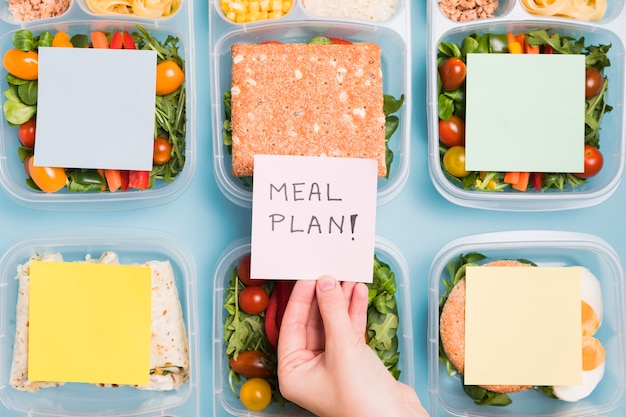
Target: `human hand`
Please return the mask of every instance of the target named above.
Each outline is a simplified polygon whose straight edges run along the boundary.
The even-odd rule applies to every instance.
[[[315,281],[298,281],[293,290],[282,321],[278,347],[278,376],[281,393],[286,398],[320,416],[403,416],[428,417],[413,389],[407,385],[395,380],[372,349],[364,342],[367,318],[367,288],[363,283],[344,282],[341,286],[333,277],[324,276]]]

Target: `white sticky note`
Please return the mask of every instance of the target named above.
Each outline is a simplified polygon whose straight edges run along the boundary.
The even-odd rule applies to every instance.
[[[466,100],[466,169],[470,171],[567,172],[580,172],[584,171],[585,101],[585,55],[543,54],[467,54]]]
[[[328,273],[343,281],[372,282],[375,231],[377,186],[377,160],[325,157],[255,155],[252,213],[251,258],[251,276],[257,278],[289,280],[294,279],[315,279]]]
[[[39,49],[38,101],[36,143],[34,161],[36,165],[72,168],[97,168],[143,170],[151,170],[154,134],[156,69],[156,52],[143,50],[121,50],[82,48],[57,48],[45,47]]]

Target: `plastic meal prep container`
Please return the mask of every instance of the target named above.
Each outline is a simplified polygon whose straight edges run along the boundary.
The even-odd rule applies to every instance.
[[[251,251],[249,238],[243,238],[233,242],[224,249],[216,266],[213,285],[213,344],[212,348],[213,362],[213,416],[220,416],[225,415],[266,417],[275,416],[300,416],[311,415],[307,411],[290,403],[286,404],[284,409],[274,402],[264,410],[256,412],[248,410],[232,392],[229,383],[229,366],[224,343],[224,324],[227,314],[224,305],[225,292],[229,285],[233,270],[241,259]],[[379,260],[388,264],[395,275],[397,290],[395,295],[398,307],[399,325],[397,333],[399,345],[398,350],[401,355],[399,366],[401,372],[400,381],[414,387],[414,372],[412,321],[410,297],[410,278],[407,264],[399,249],[392,243],[381,237],[377,237],[375,244],[375,253]]]
[[[618,255],[608,243],[594,235],[572,232],[536,230],[524,230],[489,233],[460,237],[444,245],[435,256],[429,272],[428,343],[430,410],[432,416],[452,415],[474,417],[527,416],[545,417],[549,416],[576,417],[601,415],[617,407],[623,397],[626,386],[625,373],[624,272]],[[527,259],[541,266],[580,266],[588,268],[598,279],[601,287],[604,317],[595,337],[605,346],[606,359],[604,376],[590,396],[576,402],[567,402],[550,398],[542,393],[530,390],[509,395],[513,403],[504,407],[477,405],[464,393],[460,377],[448,375],[445,366],[439,360],[439,301],[445,290],[442,279],[449,279],[446,264],[461,255],[465,255],[475,251],[488,257],[482,263],[503,259]]]
[[[21,29],[29,29],[35,36],[46,30],[52,33],[63,31],[71,35],[79,33],[89,35],[90,31],[100,30],[110,32],[121,30],[136,32],[138,25],[147,30],[150,35],[163,43],[170,34],[179,39],[178,46],[179,53],[185,62],[185,77],[184,86],[186,91],[185,102],[186,109],[185,160],[184,166],[175,179],[167,183],[163,180],[155,180],[153,187],[145,190],[133,189],[126,191],[119,190],[115,192],[73,192],[65,188],[53,193],[45,193],[31,189],[26,183],[26,175],[17,150],[20,144],[17,138],[17,126],[11,126],[3,116],[0,128],[0,184],[6,193],[23,205],[37,209],[73,211],[94,211],[121,210],[165,204],[179,197],[188,187],[192,181],[196,165],[195,142],[195,99],[194,31],[192,15],[193,1],[182,0],[180,7],[172,16],[158,19],[130,15],[114,14],[96,14],[87,7],[86,0],[76,0],[71,3],[69,10],[61,16],[24,22],[16,22],[7,8],[7,2],[3,2],[0,16],[15,28],[0,36],[0,49],[3,53],[13,47],[12,39],[15,32]],[[3,91],[9,87],[5,79],[7,71],[0,67]],[[7,100],[3,94],[2,103]]]
[[[428,2],[429,31],[427,65],[428,88],[427,93],[429,150],[428,154],[429,174],[436,189],[444,198],[458,205],[483,209],[519,211],[544,211],[580,208],[598,204],[610,197],[620,184],[624,168],[624,158],[626,135],[624,124],[626,118],[625,97],[625,49],[626,29],[623,24],[626,14],[623,1],[608,2],[608,8],[603,18],[596,21],[585,21],[561,17],[546,17],[530,14],[518,0],[505,0],[500,2],[494,17],[460,22],[453,21],[443,14],[435,2]],[[437,65],[438,47],[441,42],[452,42],[460,45],[464,38],[474,33],[518,33],[537,29],[544,29],[577,39],[584,36],[585,45],[611,45],[608,55],[611,64],[603,70],[608,82],[606,101],[614,109],[605,113],[600,126],[600,147],[604,160],[604,165],[599,174],[588,179],[586,183],[574,188],[567,188],[563,190],[550,189],[537,192],[530,184],[526,193],[508,189],[502,192],[466,190],[450,181],[444,173],[440,158],[438,126],[438,70]]]
[[[46,415],[55,416],[131,416],[178,415],[199,416],[198,367],[196,277],[195,265],[190,252],[169,234],[148,229],[83,228],[46,231],[26,236],[6,249],[0,260],[0,270],[2,278],[0,285],[0,303],[3,309],[0,318],[0,403],[8,409],[34,416]],[[102,388],[90,384],[68,383],[60,387],[43,388],[35,392],[18,391],[9,384],[16,324],[16,305],[19,281],[15,279],[18,265],[25,264],[34,253],[61,252],[64,261],[81,261],[88,255],[97,260],[104,251],[113,251],[117,253],[121,264],[142,264],[150,260],[169,261],[173,269],[189,343],[189,380],[176,390],[168,391],[153,391],[139,390],[132,387]]]
[[[211,99],[214,164],[214,173],[218,186],[225,196],[234,203],[244,207],[251,206],[253,190],[232,174],[231,156],[223,141],[223,129],[225,114],[223,101],[224,93],[231,89],[231,45],[239,43],[257,43],[269,40],[276,40],[288,43],[306,42],[315,35],[343,38],[355,42],[374,42],[380,45],[382,50],[381,66],[383,74],[383,93],[399,98],[404,94],[404,104],[395,115],[400,119],[398,128],[389,141],[389,146],[394,155],[388,179],[378,179],[378,204],[384,204],[399,194],[407,180],[410,167],[411,90],[411,73],[410,1],[398,0],[395,12],[388,20],[381,22],[367,22],[362,20],[333,17],[317,17],[306,12],[301,1],[294,2],[291,10],[282,17],[247,23],[235,23],[225,19],[219,0],[211,0],[209,4],[209,35],[212,95]]]

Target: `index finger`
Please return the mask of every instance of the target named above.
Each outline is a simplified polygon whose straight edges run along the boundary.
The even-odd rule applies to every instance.
[[[298,280],[294,286],[284,313],[281,325],[281,329],[288,329],[288,331],[280,331],[277,353],[279,358],[283,357],[292,352],[306,349],[307,345],[306,328],[311,308],[315,295],[315,291],[316,281],[302,280]]]

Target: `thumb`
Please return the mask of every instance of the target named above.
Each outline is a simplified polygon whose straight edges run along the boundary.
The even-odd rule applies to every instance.
[[[348,306],[340,285],[334,277],[330,276],[323,276],[318,279],[316,289],[316,296],[320,313],[324,324],[325,338],[327,344],[332,344],[343,345],[342,341],[351,334],[355,332],[348,311]]]

